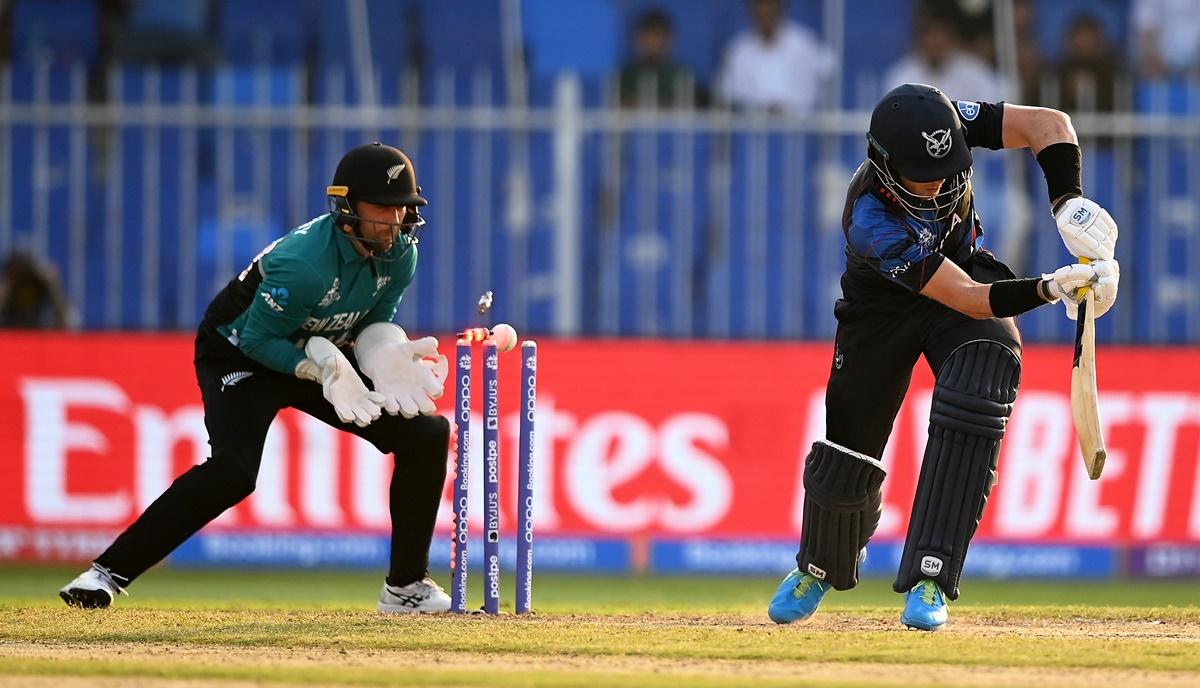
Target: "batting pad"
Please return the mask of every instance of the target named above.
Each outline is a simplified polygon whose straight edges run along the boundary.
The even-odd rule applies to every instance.
[[[858,581],[858,559],[860,550],[867,544],[879,523],[882,504],[881,484],[886,474],[878,460],[824,440],[815,442],[805,462],[804,477],[805,490],[801,541],[797,559],[798,568],[840,590],[854,588]]]
[[[952,353],[938,375],[933,394],[928,441],[922,464],[904,549],[893,590],[904,593],[922,579],[935,580],[949,599],[957,600],[959,579],[970,541],[975,534],[994,481],[999,449],[1019,386],[1020,360],[1009,348],[996,342],[979,340],[966,343]]]

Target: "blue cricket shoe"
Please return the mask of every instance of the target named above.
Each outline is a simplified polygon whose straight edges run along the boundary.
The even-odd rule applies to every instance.
[[[940,588],[933,580],[925,579],[918,583],[907,593],[905,607],[901,617],[901,623],[909,628],[928,631],[938,631],[948,620],[947,604]]]
[[[793,569],[780,583],[768,607],[768,614],[771,620],[778,624],[784,624],[807,620],[815,613],[825,593],[831,586],[807,573],[800,573],[798,569]]]

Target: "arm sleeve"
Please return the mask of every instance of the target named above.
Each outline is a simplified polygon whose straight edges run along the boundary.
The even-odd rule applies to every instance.
[[[852,221],[847,232],[849,250],[889,280],[914,292],[920,292],[933,276],[945,257],[918,244],[907,229],[898,223],[876,222],[858,224]]]
[[[239,333],[239,348],[244,354],[274,370],[289,375],[294,375],[296,366],[305,358],[304,350],[287,338],[300,329],[326,288],[316,270],[303,260],[296,257],[269,254],[262,261],[264,276],[248,309],[243,331]]]
[[[967,144],[971,147],[982,147],[994,150],[999,150],[1003,148],[1003,122],[1004,102],[955,101],[959,119],[964,127]]]

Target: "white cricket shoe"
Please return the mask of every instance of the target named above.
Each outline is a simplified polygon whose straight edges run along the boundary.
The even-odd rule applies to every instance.
[[[117,594],[129,595],[114,579],[113,574],[106,568],[94,564],[91,568],[81,574],[59,591],[60,597],[70,606],[85,608],[107,608],[112,604]]]
[[[401,587],[384,584],[377,607],[379,613],[437,613],[450,611],[451,599],[444,589],[429,577],[423,579]]]

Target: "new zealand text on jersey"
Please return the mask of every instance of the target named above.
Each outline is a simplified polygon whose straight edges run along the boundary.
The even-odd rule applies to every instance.
[[[319,332],[323,331],[330,332],[341,331],[350,329],[369,311],[363,310],[359,311],[343,312],[321,318],[307,317],[302,327],[303,332]]]

